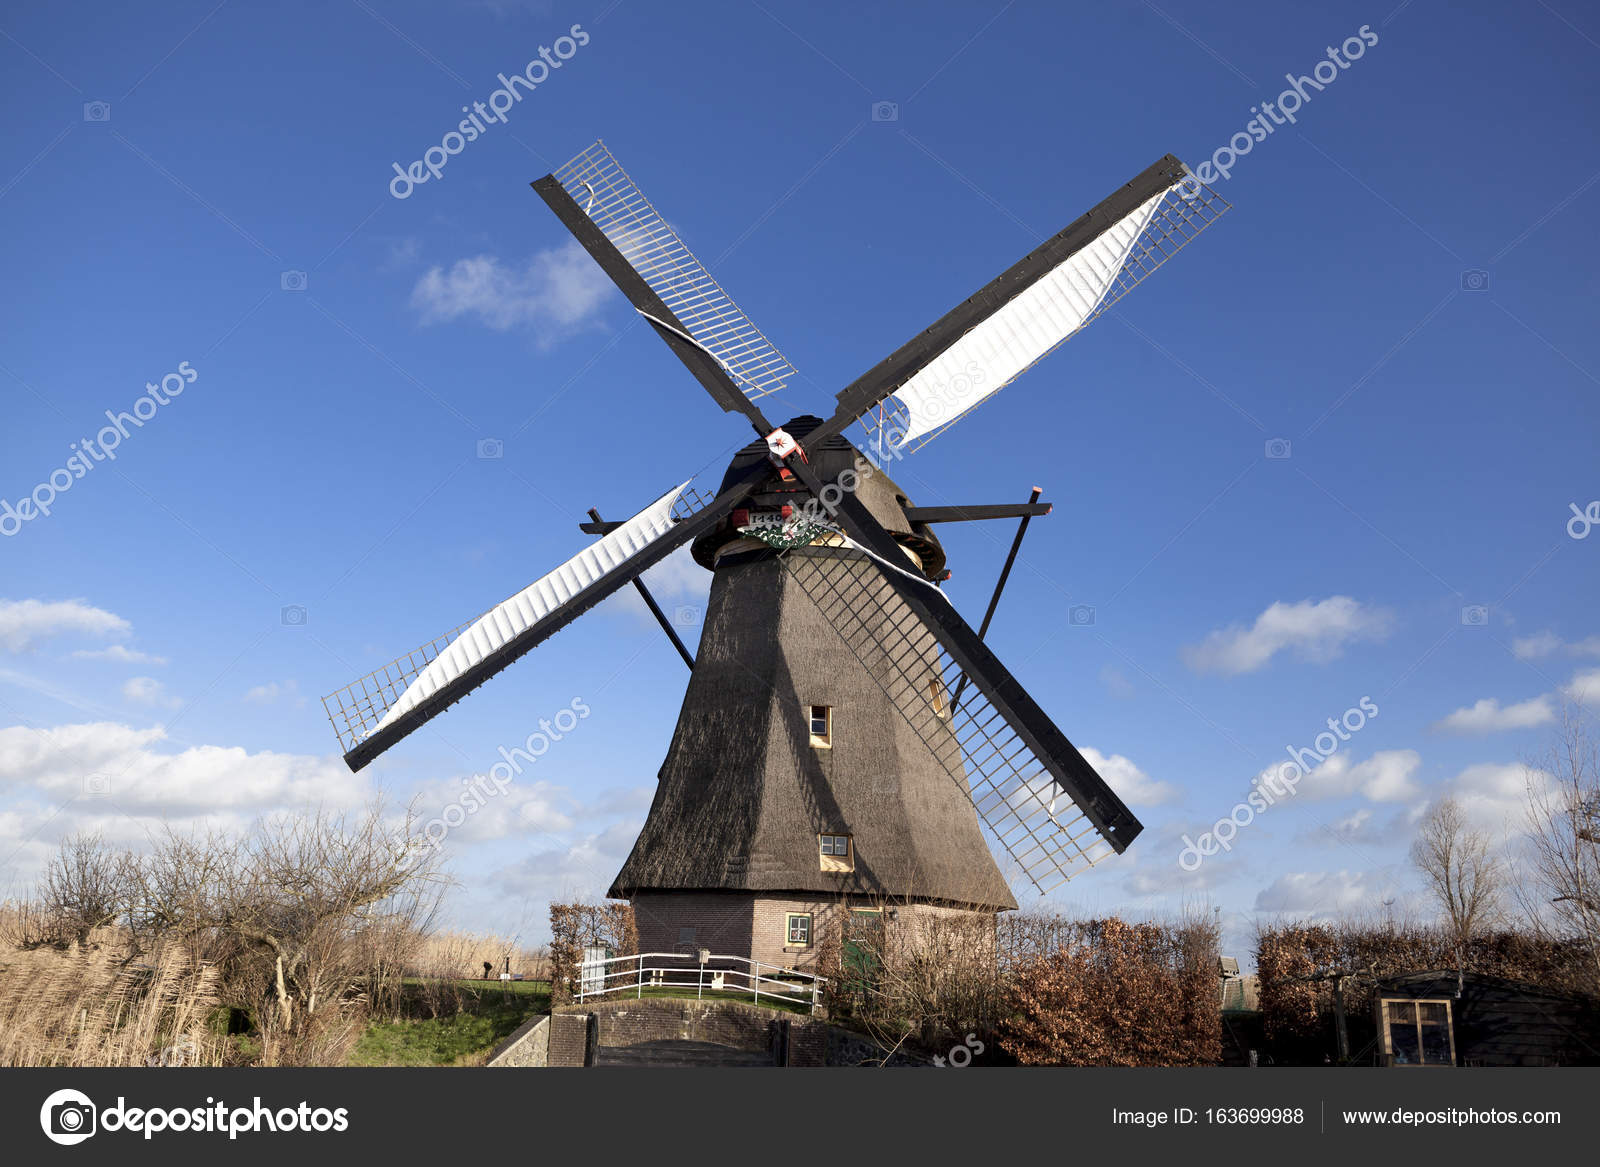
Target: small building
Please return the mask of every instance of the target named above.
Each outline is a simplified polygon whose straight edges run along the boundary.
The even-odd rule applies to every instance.
[[[1557,992],[1538,985],[1471,973],[1459,975],[1453,970],[1429,970],[1400,975],[1379,980],[1374,997],[1378,1063],[1390,1066],[1600,1066],[1600,1009],[1594,1001]]]

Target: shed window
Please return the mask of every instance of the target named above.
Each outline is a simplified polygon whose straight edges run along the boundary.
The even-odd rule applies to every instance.
[[[831,748],[831,707],[822,705],[810,705],[808,709],[810,744],[814,747]]]
[[[787,944],[793,946],[809,946],[811,942],[812,914],[787,913],[786,921]]]
[[[1455,1063],[1450,1001],[1446,1000],[1423,1000],[1383,999],[1380,1003],[1381,1035],[1388,1064],[1392,1066],[1451,1066]]]

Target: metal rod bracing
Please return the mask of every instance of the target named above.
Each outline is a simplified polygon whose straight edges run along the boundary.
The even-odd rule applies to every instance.
[[[999,600],[1015,561],[1032,516],[1032,511],[1025,511],[1023,515],[978,630],[979,639],[985,638]],[[963,674],[951,702],[952,708],[959,707],[962,693],[967,684],[967,676]],[[1039,487],[1033,487],[1028,502],[1030,507],[1037,503],[1042,491]]]
[[[694,666],[694,659],[640,577],[635,577],[632,582],[635,588],[688,667],[692,670]],[[590,508],[587,513],[597,525],[604,522],[596,508]]]

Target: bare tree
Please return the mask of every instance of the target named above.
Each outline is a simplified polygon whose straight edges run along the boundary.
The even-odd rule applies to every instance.
[[[1423,821],[1411,849],[1411,859],[1423,875],[1445,918],[1459,952],[1473,936],[1497,920],[1505,881],[1504,866],[1495,854],[1489,834],[1469,827],[1458,803],[1451,797],[1440,800]]]
[[[128,902],[132,866],[126,854],[108,848],[99,834],[79,833],[66,837],[38,882],[36,898],[49,922],[54,941],[59,944],[83,942],[94,929],[110,926],[124,915]]]
[[[1529,798],[1530,893],[1523,897],[1535,926],[1581,944],[1590,957],[1600,987],[1600,764],[1596,741],[1581,709],[1566,705],[1552,745],[1544,756],[1526,767]]]

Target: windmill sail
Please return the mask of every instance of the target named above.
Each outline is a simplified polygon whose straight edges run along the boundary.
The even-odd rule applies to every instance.
[[[659,214],[603,144],[599,141],[534,186],[629,298],[639,312],[666,333],[669,343],[705,383],[690,354],[672,340],[674,333],[711,358],[751,402],[781,390],[796,370],[739,308]],[[739,402],[726,400],[720,389],[706,384],[725,409],[739,408]],[[607,246],[602,246],[585,227],[597,228]]]
[[[1017,715],[1018,702],[1033,703],[1013,680],[1003,693],[980,668],[967,670],[975,681],[959,706],[952,707],[949,695],[964,671],[904,597],[905,587],[924,588],[932,604],[949,604],[938,589],[853,544],[846,548],[801,547],[781,554],[785,568],[820,610],[952,779],[968,796],[990,834],[1042,895],[1112,853],[1120,853],[1141,830],[1141,824],[1058,729],[1044,742]]]
[[[1228,204],[1169,155],[1028,255],[838,395],[842,410],[860,419],[871,447],[879,456],[918,449],[1097,318],[1229,208]]]
[[[477,618],[323,699],[324,705],[345,749],[347,764],[357,769],[620,587],[718,520],[730,504],[726,497],[709,503],[686,481],[564,563]]]

